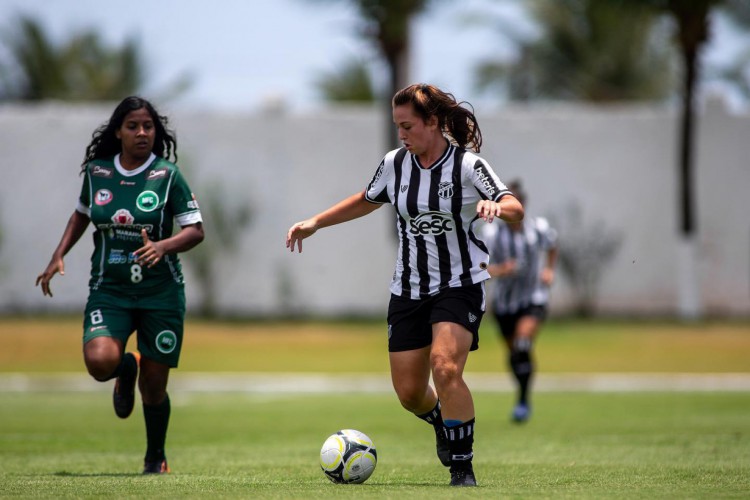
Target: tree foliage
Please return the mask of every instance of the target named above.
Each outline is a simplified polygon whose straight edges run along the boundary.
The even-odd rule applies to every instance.
[[[479,89],[498,87],[506,89],[510,100],[558,99],[606,102],[629,100],[659,100],[668,95],[672,83],[673,67],[670,63],[671,51],[667,42],[668,32],[665,25],[653,11],[643,6],[624,6],[610,0],[534,0],[530,5],[530,12],[541,29],[541,36],[533,40],[517,40],[520,55],[517,60],[509,62],[493,60],[481,64],[477,72],[477,85]]]
[[[133,40],[128,40],[120,47],[108,47],[102,41],[98,33],[89,31],[74,35],[67,42],[57,45],[52,42],[39,22],[26,16],[17,23],[17,30],[3,40],[12,60],[6,63],[2,69],[5,76],[0,89],[0,98],[7,100],[20,100],[31,101],[49,99],[72,100],[117,100],[137,92],[142,82],[142,69],[143,65],[138,47]]]

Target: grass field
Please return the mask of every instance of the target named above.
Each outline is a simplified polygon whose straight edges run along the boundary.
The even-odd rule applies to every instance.
[[[173,409],[167,450],[173,473],[165,477],[144,477],[139,474],[145,443],[139,403],[131,419],[121,421],[113,415],[108,395],[97,392],[0,392],[0,495],[28,498],[115,498],[128,497],[185,498],[540,498],[747,498],[750,494],[750,392],[539,392],[534,399],[534,417],[527,425],[515,426],[508,421],[512,393],[476,392],[477,433],[475,466],[480,488],[458,490],[447,487],[448,475],[436,459],[431,429],[402,410],[393,394],[286,394],[172,392]],[[545,372],[725,373],[750,371],[750,330],[746,323],[590,322],[552,322],[546,327],[538,349],[539,364]],[[192,372],[251,371],[331,373],[388,371],[383,328],[380,323],[213,323],[190,320],[180,369]],[[79,318],[0,320],[0,371],[29,373],[82,372]],[[333,485],[326,480],[316,464],[319,449],[328,434],[345,427],[361,429],[376,441],[379,461],[375,474],[363,485]],[[469,371],[505,371],[503,354],[488,321],[482,333],[482,348],[471,356]]]

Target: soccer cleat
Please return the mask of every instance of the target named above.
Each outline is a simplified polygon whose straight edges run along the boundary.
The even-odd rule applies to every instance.
[[[449,446],[449,442],[442,427],[438,428],[436,426],[435,430],[436,438],[436,445],[437,455],[442,464],[446,467],[449,467],[451,464],[451,454]]]
[[[135,401],[135,387],[140,359],[140,355],[137,351],[132,353],[126,353],[125,357],[133,357],[134,363],[124,363],[123,370],[127,365],[128,369],[128,373],[121,373],[116,380],[113,393],[113,404],[115,412],[117,416],[124,419],[130,416],[133,410]]]
[[[459,469],[451,470],[451,479],[450,486],[477,486],[476,480],[474,474],[471,464],[469,464],[468,468],[464,467]]]
[[[523,423],[529,420],[531,412],[530,406],[525,403],[518,403],[514,408],[512,414],[512,420],[517,423]]]
[[[164,459],[156,461],[144,461],[144,467],[143,474],[165,474],[171,472],[168,465],[165,457]]]

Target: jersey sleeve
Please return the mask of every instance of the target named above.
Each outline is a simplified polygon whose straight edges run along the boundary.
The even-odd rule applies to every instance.
[[[91,205],[92,199],[90,174],[87,166],[87,168],[85,172],[81,190],[75,210],[78,212],[83,214],[90,218],[91,216]]]
[[[541,237],[542,241],[542,245],[544,249],[549,249],[557,247],[558,234],[556,230],[551,227],[547,219],[543,217],[537,217],[535,222],[539,233]]]
[[[175,169],[169,193],[169,205],[170,209],[174,215],[175,221],[182,227],[202,222],[202,217],[197,200],[179,169]]]
[[[391,202],[390,196],[388,190],[389,182],[393,176],[393,163],[388,161],[387,162],[387,155],[381,162],[372,179],[365,189],[365,199],[371,203],[382,204]]]
[[[489,199],[493,201],[497,201],[505,195],[513,193],[503,184],[493,170],[486,161],[476,156],[472,156],[475,161],[471,164],[470,177],[472,183],[476,188],[483,199]]]

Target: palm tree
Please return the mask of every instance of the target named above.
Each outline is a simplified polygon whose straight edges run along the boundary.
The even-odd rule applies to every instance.
[[[410,46],[411,23],[414,17],[425,10],[434,0],[348,0],[357,10],[360,16],[362,24],[358,32],[365,38],[371,40],[375,44],[385,61],[389,70],[388,87],[385,93],[388,98],[384,100],[387,109],[386,118],[386,138],[388,149],[396,147],[398,142],[395,130],[391,122],[391,109],[390,98],[399,90],[409,84]],[[332,0],[314,0],[318,1],[334,1]]]
[[[523,40],[501,21],[500,28],[519,45],[520,58],[513,62],[487,61],[478,68],[477,86],[481,91],[495,86],[506,89],[510,100],[526,101],[534,99],[558,99],[603,102],[630,100],[658,100],[668,96],[671,82],[670,54],[663,25],[659,23],[659,17],[646,7],[626,7],[610,0],[536,0],[530,7],[532,15],[541,29],[542,35],[536,40]]]
[[[12,100],[35,101],[49,99],[76,101],[120,100],[123,96],[136,94],[142,86],[144,65],[138,45],[132,40],[128,40],[120,47],[108,47],[102,41],[98,33],[91,31],[75,34],[66,42],[60,45],[53,44],[38,21],[25,16],[18,21],[16,30],[2,39],[12,60],[0,67],[0,100]],[[168,92],[160,93],[173,96],[185,91],[190,85],[190,78],[184,75],[167,87]]]
[[[316,85],[325,99],[330,102],[363,103],[372,103],[377,99],[368,67],[365,61],[353,59],[347,62],[337,71],[321,74],[316,81]]]

